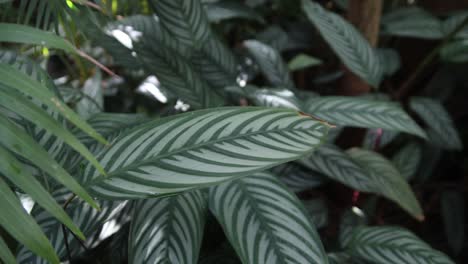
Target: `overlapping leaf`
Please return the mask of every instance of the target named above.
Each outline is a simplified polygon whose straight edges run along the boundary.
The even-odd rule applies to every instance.
[[[243,19],[252,20],[264,23],[265,22],[262,16],[253,9],[244,4],[240,2],[227,0],[223,0],[212,3],[208,3],[203,6],[205,10],[209,21],[212,22],[218,23],[225,20],[234,19]]]
[[[270,108],[234,107],[197,111],[153,121],[129,131],[116,139],[114,144],[97,156],[108,172],[108,176],[103,176],[91,166],[87,166],[84,175],[85,184],[98,195],[109,198],[138,198],[169,194],[207,186],[251,174],[300,157],[315,149],[322,141],[328,129],[327,125],[291,110]]]
[[[321,185],[327,181],[327,177],[317,172],[309,170],[295,163],[287,163],[276,167],[272,170],[279,178],[291,191],[296,192],[300,192],[309,189],[317,187]]]
[[[323,37],[346,66],[353,72],[374,87],[378,89],[382,76],[382,70],[378,55],[366,40],[354,26],[338,15],[323,9],[320,5],[309,0],[302,0],[302,7],[308,18],[316,27]]]
[[[338,96],[327,96],[325,97],[318,97],[309,99],[306,103],[305,108],[306,112],[310,113],[331,123],[337,125],[370,128],[380,128],[395,131],[410,133],[424,138],[426,133],[417,125],[398,103],[375,100],[367,98],[346,97]]]
[[[428,135],[430,139],[430,142],[439,147],[446,149],[459,150],[463,148],[461,140],[455,127],[452,119],[441,103],[431,98],[417,97],[412,97],[410,103],[411,109],[417,113],[425,122],[429,128]]]
[[[205,216],[207,207],[206,203],[206,199],[202,192],[194,191],[171,197],[150,199],[138,201],[134,207],[134,211],[131,224],[129,243],[129,263],[188,263],[197,263],[204,227]]]
[[[437,39],[443,37],[442,25],[438,18],[418,7],[408,7],[396,10],[383,16],[381,21],[382,25],[382,33],[388,35],[419,38],[432,39]]]
[[[418,169],[421,162],[422,149],[418,143],[412,142],[402,147],[392,158],[392,162],[399,171],[402,176],[407,180],[410,180],[416,173]]]
[[[259,264],[290,263],[329,263],[318,235],[298,199],[283,186],[275,176],[265,173],[258,173],[238,180],[228,182],[211,188],[209,201],[211,210],[221,224],[227,237],[241,259],[243,263]]]
[[[455,263],[442,253],[433,249],[410,232],[402,228],[392,227],[362,227],[353,232],[353,238],[349,246],[349,252],[353,255],[369,261],[385,264],[406,263],[412,263],[435,264],[443,263],[450,264]]]

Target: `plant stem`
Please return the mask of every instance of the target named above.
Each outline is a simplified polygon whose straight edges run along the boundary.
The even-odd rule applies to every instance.
[[[466,17],[455,29],[445,36],[441,43],[432,50],[418,66],[416,69],[401,86],[398,90],[394,97],[395,99],[399,100],[408,95],[412,88],[414,83],[425,69],[438,55],[441,49],[466,26],[468,25],[468,17]]]

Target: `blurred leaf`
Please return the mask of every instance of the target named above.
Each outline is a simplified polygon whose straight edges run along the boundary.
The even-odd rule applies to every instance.
[[[6,264],[15,264],[17,263],[15,258],[14,256],[8,247],[8,246],[1,236],[0,237],[0,260],[2,261]],[[1,5],[1,1],[0,3]]]
[[[440,263],[453,264],[455,263],[441,252],[433,249],[428,245],[410,232],[402,228],[392,227],[362,227],[353,232],[353,238],[349,246],[349,252],[353,255],[369,261],[384,264],[407,263],[413,263],[436,264]]]
[[[463,63],[468,62],[468,40],[464,39],[462,40],[454,41],[447,44],[443,46],[443,47],[440,51],[440,56],[442,60],[455,63]]]
[[[421,148],[419,144],[414,142],[412,142],[403,146],[392,158],[392,162],[404,178],[408,181],[412,179],[415,175],[418,169],[421,162],[422,157],[422,152]]]
[[[319,237],[307,215],[300,201],[282,185],[275,176],[265,173],[258,173],[244,178],[219,185],[210,189],[209,204],[211,210],[223,228],[224,232],[239,256],[243,263],[256,264],[286,263],[287,262],[300,264],[305,263],[328,263],[327,258]]]
[[[442,31],[442,24],[438,18],[418,7],[414,7],[401,8],[384,15],[381,20],[382,26],[382,34],[395,36],[431,39],[438,39],[443,37],[444,35]]]
[[[464,235],[465,231],[465,208],[464,197],[463,193],[458,192],[454,191],[446,191],[442,193],[441,200],[441,204],[442,214],[447,241],[454,253],[459,254],[463,248],[465,239]]]
[[[319,198],[320,199],[315,199],[302,201],[305,208],[311,218],[311,220],[314,225],[317,229],[321,228],[327,225],[328,223],[328,209],[326,204],[324,200]]]
[[[387,76],[391,76],[392,75],[400,69],[401,65],[401,61],[400,56],[396,50],[394,49],[384,48],[380,48],[378,49],[377,50],[377,54],[379,58],[379,60],[383,69],[383,74]]]
[[[207,14],[209,22],[213,22],[218,23],[224,20],[235,19],[241,19],[254,20],[262,23],[266,23],[265,22],[262,16],[253,9],[246,5],[238,1],[226,0],[218,1],[213,3],[209,3],[204,5],[205,10]]]
[[[228,87],[225,89],[229,92],[238,94],[252,101],[254,105],[258,106],[273,107],[279,107],[291,109],[298,110],[302,109],[302,103],[291,90],[279,88],[258,88],[252,85],[248,85],[244,87],[234,86]]]
[[[301,70],[310,67],[322,64],[321,60],[310,56],[306,54],[300,54],[296,56],[288,63],[288,69],[291,71]]]
[[[78,113],[82,118],[87,119],[94,114],[102,112],[104,105],[104,100],[102,92],[102,87],[101,83],[102,79],[102,75],[99,69],[97,69],[93,77],[89,78],[84,84],[82,91],[85,97],[81,100],[80,100],[76,106],[76,109]]]
[[[275,175],[278,175],[279,179],[293,192],[301,192],[305,190],[317,187],[321,185],[326,182],[327,178],[325,176],[313,171],[306,169],[299,165],[294,163],[287,163],[278,166],[272,169]]]
[[[445,36],[446,35],[447,35],[454,31],[468,16],[468,12],[466,11],[459,11],[451,15],[442,22],[442,30]],[[468,36],[468,30],[466,27],[459,32],[458,32],[455,38],[467,38]]]
[[[345,210],[341,217],[339,228],[338,238],[340,246],[343,249],[348,247],[352,239],[353,231],[357,228],[368,224],[368,218],[362,210],[357,207],[353,206],[353,207]]]
[[[429,128],[428,131],[429,142],[444,149],[453,150],[461,150],[463,147],[462,142],[451,117],[442,104],[438,101],[430,98],[418,97],[412,97],[410,100],[410,108],[420,116]]]
[[[303,9],[309,19],[316,27],[326,41],[331,47],[346,66],[353,72],[375,88],[378,88],[382,77],[382,68],[377,54],[368,42],[354,26],[338,15],[323,9],[320,5],[309,0],[302,0]]]

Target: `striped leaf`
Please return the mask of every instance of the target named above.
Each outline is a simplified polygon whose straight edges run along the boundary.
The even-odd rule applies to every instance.
[[[362,98],[338,96],[328,96],[312,98],[308,100],[305,107],[306,111],[333,124],[338,125],[358,127],[369,128],[380,128],[392,131],[404,132],[425,138],[425,133],[411,118],[398,103],[375,100],[367,98]]]
[[[316,150],[310,155],[300,160],[301,164],[313,170],[321,173],[332,179],[342,183],[354,189],[369,192],[375,190],[374,183],[366,171],[346,153],[334,145],[326,144]]]
[[[348,153],[360,166],[366,170],[374,184],[374,188],[373,192],[383,196],[397,203],[401,207],[417,219],[422,221],[424,217],[421,207],[419,203],[407,182],[391,162],[379,154],[374,152],[355,148],[348,150]]]
[[[412,233],[402,228],[392,227],[362,227],[353,232],[353,237],[348,250],[351,254],[369,261],[384,264],[416,263],[427,264],[455,264],[450,259],[441,252],[433,249],[428,245]]]
[[[367,262],[362,261],[362,260],[355,257],[346,252],[340,252],[336,253],[329,253],[328,255],[330,263],[331,264],[345,264],[343,263],[350,264],[366,264]]]
[[[93,208],[86,203],[75,199],[69,203],[66,211],[73,221],[83,232],[88,239],[85,243],[88,247],[92,246],[93,237],[103,224],[113,218],[124,209],[127,203],[118,201],[100,201],[99,204],[101,210],[99,211]],[[31,212],[31,214],[51,242],[60,259],[66,258],[68,254],[65,246],[63,230],[60,223],[46,211],[39,207],[35,206]],[[17,256],[18,263],[23,264],[46,264],[50,262],[34,254],[24,247],[20,247]],[[70,248],[70,253],[72,257],[79,255],[83,250],[78,241],[68,231],[67,237]],[[65,204],[72,194],[63,187],[54,191],[52,195],[59,204]]]
[[[198,261],[199,250],[201,245],[204,227],[205,217],[207,206],[205,197],[201,191],[194,191],[171,197],[142,200],[136,202],[131,223],[129,242],[129,263],[177,263],[196,264]]]
[[[309,0],[302,0],[302,7],[308,18],[315,26],[325,40],[335,52],[345,65],[353,72],[375,88],[378,88],[382,77],[383,70],[378,56],[376,52],[367,41],[354,26],[338,15],[323,9],[320,5]]]
[[[246,40],[243,44],[249,53],[254,59],[260,68],[261,71],[269,82],[274,86],[280,87],[295,88],[294,84],[289,74],[288,68],[282,58],[280,53],[276,50],[268,45],[256,40]]]
[[[442,25],[438,18],[418,7],[409,7],[407,8],[402,8],[394,11],[383,16],[381,21],[382,25],[382,34],[395,36],[420,38],[429,39],[438,39],[443,37]]]
[[[362,143],[363,148],[371,150],[378,148],[382,148],[388,145],[394,141],[399,135],[399,132],[395,131],[378,129],[368,129],[364,138],[363,145]]]
[[[465,198],[462,192],[454,191],[444,191],[441,196],[441,208],[444,226],[445,233],[448,243],[452,249],[455,254],[459,254],[463,248],[465,241]]]
[[[460,150],[464,147],[451,117],[444,107],[440,102],[430,98],[418,97],[412,97],[410,100],[410,108],[421,117],[429,128],[428,135],[431,143],[444,149],[455,150]]]
[[[169,194],[212,185],[239,177],[248,175],[300,157],[315,149],[322,141],[328,129],[327,125],[291,110],[267,108],[241,107],[230,107],[191,112],[150,122],[126,133],[114,140],[114,144],[98,155],[100,161],[108,171],[108,176],[103,176],[93,167],[88,165],[84,172],[84,182],[97,195],[111,199],[148,197]]]
[[[259,264],[266,263],[270,264],[279,263],[329,263],[318,235],[299,200],[283,186],[275,176],[265,173],[258,173],[244,178],[219,185],[210,189],[209,200],[210,208],[222,226],[227,237],[241,259],[243,263]]]
[[[288,89],[278,88],[259,88],[252,85],[246,85],[245,87],[235,86],[230,86],[226,88],[227,91],[233,93],[238,94],[250,100],[255,106],[276,107],[288,108],[291,109],[298,110],[302,109],[302,103],[292,91]]]
[[[276,167],[272,169],[275,175],[279,176],[279,178],[291,191],[296,192],[300,192],[304,191],[308,189],[314,188],[319,186],[326,182],[326,177],[314,171],[309,170],[295,163],[287,163]]]
[[[406,180],[410,180],[416,173],[418,169],[421,162],[422,156],[422,150],[419,144],[414,142],[412,142],[402,147],[392,158],[392,162],[400,173]]]
[[[341,248],[344,249],[349,245],[352,238],[353,230],[359,227],[368,225],[368,218],[360,208],[356,207],[352,207],[352,208],[345,210],[341,218],[339,226],[338,240]]]
[[[202,44],[207,41],[211,34],[209,22],[202,5],[199,0],[151,0],[149,2],[153,10],[158,16],[162,26],[176,38],[180,42],[184,45],[190,47],[201,47]]]

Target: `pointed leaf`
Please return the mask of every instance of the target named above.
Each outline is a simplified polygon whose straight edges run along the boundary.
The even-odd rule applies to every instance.
[[[407,182],[390,161],[379,154],[374,152],[355,148],[348,150],[348,153],[361,167],[365,169],[370,176],[372,181],[373,181],[375,190],[373,192],[383,196],[397,203],[401,207],[417,219],[422,221],[424,217],[421,207],[419,203]]]
[[[323,97],[312,98],[306,102],[306,111],[333,124],[338,125],[369,128],[380,128],[392,131],[398,131],[416,135],[425,138],[425,133],[411,118],[398,103],[374,100],[367,98],[362,98],[339,96],[327,96]]]
[[[272,85],[277,87],[280,86],[290,88],[294,88],[294,84],[290,77],[288,69],[282,58],[280,53],[276,50],[268,45],[256,40],[248,40],[243,43],[245,48],[247,49],[249,53],[255,60],[259,66],[261,71]]]
[[[320,144],[328,129],[326,125],[292,110],[268,108],[240,107],[230,107],[197,111],[153,121],[128,132],[116,139],[114,144],[99,155],[100,160],[108,170],[108,177],[103,177],[90,165],[84,171],[85,182],[97,195],[109,198],[135,198],[177,193],[183,191],[212,185],[263,170],[282,163],[296,159],[310,152]]]
[[[294,263],[329,263],[319,237],[299,200],[283,186],[275,176],[265,173],[258,173],[241,179],[225,183],[210,189],[210,195],[209,202],[211,210],[222,226],[227,237],[241,259],[243,263],[255,264]]]
[[[435,264],[443,263],[446,264],[455,264],[450,259],[441,252],[433,249],[428,245],[417,237],[412,233],[402,228],[392,227],[362,227],[353,232],[353,238],[349,247],[349,252],[353,255],[372,262],[377,262],[383,264],[408,263]]]
[[[78,183],[75,179],[64,170],[56,161],[49,157],[48,153],[29,136],[22,130],[2,115],[0,115],[0,143],[6,148],[27,159],[59,182],[61,183],[93,206],[97,206],[94,201]]]
[[[207,208],[206,199],[202,192],[194,191],[171,197],[142,200],[138,201],[135,206],[131,224],[129,243],[129,263],[152,263],[156,264],[161,263],[197,263],[203,234],[206,210]]]
[[[323,9],[320,5],[309,0],[302,0],[302,7],[308,18],[315,26],[327,42],[346,66],[353,72],[375,88],[379,88],[378,87],[382,78],[382,70],[378,56],[375,51],[355,27],[338,15]]]
[[[410,37],[429,39],[438,39],[443,37],[441,21],[436,17],[422,9],[418,7],[410,7],[406,8],[402,8],[394,11],[383,16],[381,21],[382,25],[382,34],[395,36]]]
[[[0,178],[0,195],[2,198],[0,202],[0,225],[17,240],[35,253],[43,257],[53,263],[59,263],[59,260],[55,253],[53,248],[38,226],[32,218],[28,215],[15,195],[10,189],[8,185]],[[27,226],[27,232],[23,229]]]
[[[4,264],[15,264],[17,263],[15,258],[14,256],[8,247],[8,246],[1,236],[0,237],[0,260],[3,261]]]
[[[296,56],[288,63],[288,69],[291,71],[301,70],[309,67],[318,65],[323,64],[321,60],[310,56],[306,54],[300,54]]]
[[[449,114],[441,103],[431,98],[417,97],[412,97],[410,103],[410,108],[414,111],[423,119],[430,129],[428,132],[430,142],[441,148],[452,150],[461,150],[463,147],[460,137],[456,129],[452,119]]]

